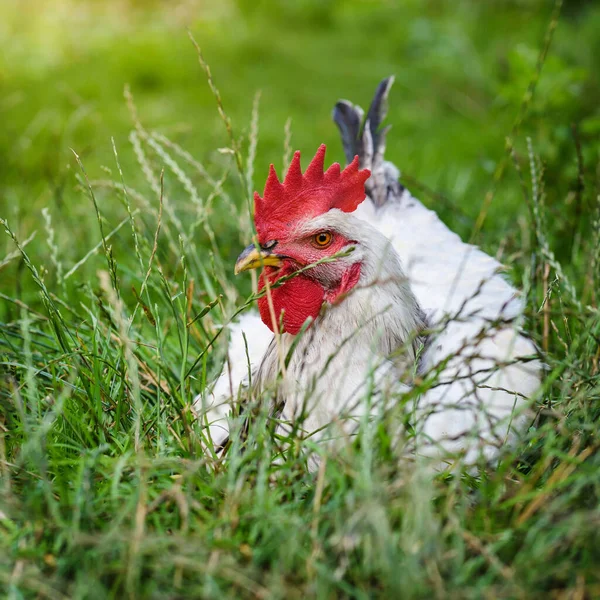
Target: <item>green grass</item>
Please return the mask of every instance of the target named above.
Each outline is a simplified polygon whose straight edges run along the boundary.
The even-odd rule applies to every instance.
[[[0,240],[0,591],[9,598],[200,597],[595,597],[600,595],[600,372],[600,265],[599,104],[600,6],[590,2],[567,2],[557,22],[548,2],[264,2],[180,3],[39,3],[7,1],[0,8],[0,215],[7,231]],[[291,146],[309,154],[326,141],[331,160],[343,157],[329,112],[340,96],[366,104],[378,80],[394,72],[388,156],[402,168],[406,183],[455,230],[501,258],[528,296],[527,328],[544,352],[548,369],[535,420],[522,443],[506,453],[495,467],[428,478],[399,457],[389,442],[393,422],[367,433],[341,457],[327,459],[317,475],[308,474],[299,439],[277,466],[271,461],[278,451],[267,420],[255,423],[244,451],[236,440],[224,464],[202,453],[203,429],[191,414],[191,399],[219,374],[225,349],[219,330],[251,298],[249,281],[233,279],[234,256],[249,242],[248,191],[262,188],[268,162],[283,165],[286,121],[291,118]],[[201,45],[233,127],[230,138],[185,27]],[[133,102],[122,95],[129,84]]]

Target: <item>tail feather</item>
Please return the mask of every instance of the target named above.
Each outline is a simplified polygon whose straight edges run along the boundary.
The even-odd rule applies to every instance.
[[[378,86],[367,114],[365,126],[369,129],[375,154],[380,154],[382,161],[385,148],[385,136],[390,127],[380,128],[387,114],[388,106],[388,96],[395,77],[391,76],[381,81]]]
[[[386,144],[386,135],[390,127],[382,127],[381,125],[387,114],[389,92],[395,78],[391,76],[381,81],[378,86],[363,124],[364,112],[362,108],[346,100],[341,100],[336,103],[333,112],[333,119],[339,128],[347,162],[351,162],[354,157],[358,154],[361,168],[367,168],[371,170],[372,175],[365,185],[367,193],[374,203],[378,207],[394,199],[399,199],[402,194],[403,188],[399,182],[399,171],[394,165],[384,160]]]
[[[333,119],[339,128],[347,163],[350,163],[356,155],[361,156],[361,128],[364,112],[361,108],[345,100],[341,100],[336,103],[333,112]]]

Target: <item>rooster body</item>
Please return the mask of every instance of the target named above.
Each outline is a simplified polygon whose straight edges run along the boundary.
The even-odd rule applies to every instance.
[[[197,408],[206,411],[212,439],[218,444],[227,437],[230,398],[250,382],[259,391],[272,390],[283,423],[301,422],[301,428],[316,439],[347,439],[365,417],[373,418],[395,405],[416,383],[431,382],[405,406],[414,434],[410,451],[437,458],[449,452],[462,452],[467,463],[475,461],[481,454],[489,458],[527,422],[526,403],[539,386],[541,369],[534,344],[519,331],[525,304],[501,273],[501,264],[475,247],[464,243],[436,215],[400,186],[398,169],[384,159],[386,129],[381,128],[392,78],[380,84],[363,126],[363,110],[343,100],[336,105],[333,116],[340,129],[349,166],[340,176],[334,165],[322,175],[322,182],[312,178],[323,165],[323,146],[301,179],[293,181],[294,171],[300,172],[298,154],[281,188],[270,173],[264,198],[256,197],[257,230],[261,247],[258,259],[250,246],[240,257],[241,270],[264,266],[260,284],[267,287],[265,297],[259,301],[260,316],[252,312],[230,327],[228,361],[209,398],[197,398]],[[292,208],[307,201],[307,215]],[[288,205],[268,211],[274,201]]]

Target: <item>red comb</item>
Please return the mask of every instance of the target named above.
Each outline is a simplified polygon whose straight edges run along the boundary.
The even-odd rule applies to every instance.
[[[353,212],[365,197],[364,185],[370,174],[369,169],[359,170],[358,155],[341,173],[339,163],[333,163],[325,173],[323,169],[326,146],[322,144],[303,175],[300,164],[300,151],[295,153],[284,181],[281,183],[274,168],[271,164],[263,195],[254,194],[255,206],[255,222],[260,244],[281,238],[301,220],[314,217],[336,208],[344,212]]]

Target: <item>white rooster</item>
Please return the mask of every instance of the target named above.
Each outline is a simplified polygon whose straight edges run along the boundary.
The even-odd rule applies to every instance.
[[[255,397],[277,399],[271,406],[286,430],[295,423],[315,440],[347,440],[363,418],[373,419],[400,404],[407,419],[398,419],[398,437],[408,419],[413,429],[405,451],[443,459],[450,453],[459,453],[470,464],[480,456],[494,457],[500,447],[527,422],[527,401],[540,385],[541,367],[534,344],[519,332],[524,302],[500,272],[502,265],[479,249],[464,242],[399,184],[399,170],[384,159],[386,129],[380,127],[387,110],[387,98],[393,77],[381,82],[364,123],[362,109],[346,101],[337,102],[333,116],[341,132],[348,165],[342,172],[336,163],[324,171],[325,146],[321,146],[303,174],[297,152],[282,183],[271,165],[263,196],[255,194],[255,222],[258,242],[245,249],[236,262],[235,273],[260,268],[259,288],[266,292],[258,302],[260,314],[248,313],[229,328],[228,361],[211,394],[196,398],[196,408],[207,421],[212,439],[218,446],[227,438],[231,402],[251,378]]]

